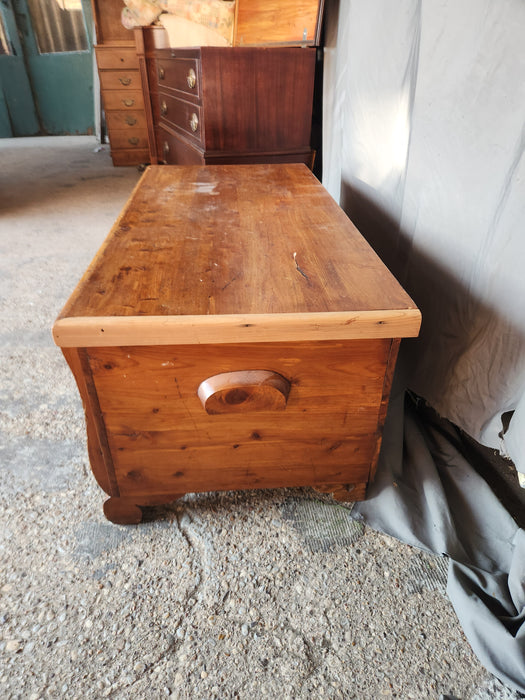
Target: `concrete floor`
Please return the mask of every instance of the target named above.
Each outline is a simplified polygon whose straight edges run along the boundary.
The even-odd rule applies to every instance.
[[[445,593],[446,562],[364,527],[351,519],[350,510],[305,490],[190,495],[173,505],[152,510],[143,525],[123,527],[108,523],[101,512],[104,496],[91,475],[86,451],[82,409],[72,376],[50,336],[52,323],[112,224],[141,174],[134,168],[113,168],[107,151],[89,137],[54,137],[0,141],[0,266],[0,503],[0,697],[5,698],[278,698],[459,698],[463,700],[520,697],[491,676],[473,655]]]

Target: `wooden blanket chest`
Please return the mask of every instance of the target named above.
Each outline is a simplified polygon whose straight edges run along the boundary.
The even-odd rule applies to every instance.
[[[57,320],[52,331],[75,376],[85,409],[90,461],[95,478],[110,497],[103,506],[107,518],[116,523],[140,522],[143,506],[169,502],[189,492],[304,486],[309,485],[348,500],[363,499],[376,465],[392,377],[400,338],[418,335],[421,317],[418,309],[313,174],[302,164],[265,165],[149,166],[113,228]]]

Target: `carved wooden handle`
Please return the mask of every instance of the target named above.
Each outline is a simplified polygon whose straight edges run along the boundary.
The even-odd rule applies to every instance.
[[[198,395],[204,408],[208,414],[241,413],[250,411],[281,410],[285,409],[290,389],[290,382],[280,374],[266,370],[246,370],[224,373],[215,375],[203,381],[198,388]]]

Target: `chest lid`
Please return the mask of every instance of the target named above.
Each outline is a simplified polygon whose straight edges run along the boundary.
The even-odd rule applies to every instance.
[[[416,306],[318,180],[303,164],[261,165],[149,166],[116,223],[54,325],[55,342],[62,347],[314,340],[416,336],[421,318]]]

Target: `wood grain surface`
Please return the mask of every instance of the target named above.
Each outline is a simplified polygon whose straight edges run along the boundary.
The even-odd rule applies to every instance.
[[[206,151],[230,154],[277,152],[290,153],[310,146],[316,50],[293,48],[230,48],[204,47],[200,50],[201,62],[204,118],[205,122],[204,136]]]
[[[197,393],[202,404],[207,413],[211,415],[230,413],[242,413],[265,410],[285,410],[290,388],[290,382],[280,374],[269,370],[242,370],[220,373],[207,378],[199,385]]]
[[[177,341],[181,325],[197,339],[203,328],[214,327],[208,342],[231,342],[232,326],[249,341],[261,339],[253,336],[253,327],[272,339],[286,339],[287,326],[297,339],[319,338],[319,329],[328,326],[334,337],[384,336],[391,337],[417,336],[421,313],[344,213],[305,165],[297,164],[274,165],[149,166],[132,197],[55,324],[55,340],[59,345],[80,346],[109,342],[100,339],[117,324],[126,330],[120,344],[143,344],[158,330],[161,337],[153,342],[192,342],[187,335]],[[93,341],[77,336],[84,319]],[[99,325],[103,317],[107,327]],[[385,328],[392,321],[394,329]]]
[[[318,44],[320,40],[320,29],[324,0],[289,0],[285,3],[280,0],[236,0],[236,17],[234,33],[234,45],[265,44],[282,44],[301,43]]]
[[[378,419],[384,397],[383,388],[391,341],[380,339],[342,342],[257,344],[209,346],[183,346],[108,348],[90,348],[87,352],[121,497],[134,495],[140,504],[140,495],[240,488],[265,488],[322,483],[366,483],[379,439]],[[198,389],[203,380],[220,373],[247,370],[256,366],[277,373],[288,380],[291,386],[285,410],[276,411],[272,408],[254,412],[208,415],[199,398]]]
[[[97,481],[110,496],[103,509],[112,522],[137,523],[143,517],[139,506],[167,502],[189,492],[299,486],[314,486],[343,500],[363,498],[378,459],[382,430],[400,338],[418,334],[421,317],[418,309],[327,192],[304,165],[152,166],[146,171],[117,222],[55,323],[54,335],[74,373],[85,406],[90,460]]]

